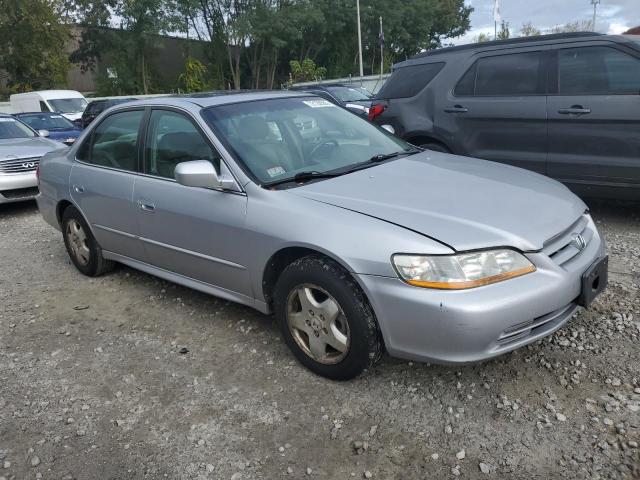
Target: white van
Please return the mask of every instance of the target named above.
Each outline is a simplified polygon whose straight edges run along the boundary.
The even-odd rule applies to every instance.
[[[44,90],[10,95],[10,100],[12,113],[41,112],[54,112],[62,114],[63,116],[72,121],[80,119],[84,110],[87,105],[87,101],[81,93],[71,90]]]

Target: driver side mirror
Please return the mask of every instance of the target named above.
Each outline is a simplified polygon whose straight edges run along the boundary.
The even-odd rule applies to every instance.
[[[37,132],[40,137],[49,137],[50,133],[48,130],[44,130],[38,130]]]
[[[174,178],[179,184],[190,187],[239,191],[238,186],[228,170],[225,164],[221,161],[221,172],[219,176],[214,167],[208,160],[193,160],[195,161],[181,162],[175,167]]]

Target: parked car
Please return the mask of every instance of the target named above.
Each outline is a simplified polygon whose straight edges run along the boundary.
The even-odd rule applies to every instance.
[[[640,37],[576,33],[514,39],[461,46],[426,52],[395,66],[392,74],[376,97],[369,116],[375,123],[391,125],[399,136],[416,145],[431,149],[506,163],[548,175],[587,195],[640,198]]]
[[[84,111],[80,120],[80,127],[84,129],[99,115],[105,110],[112,106],[135,100],[135,98],[114,98],[112,99],[106,99],[94,100],[90,102]]]
[[[55,140],[61,142],[67,145],[71,145],[79,136],[83,132],[76,125],[61,115],[56,113],[39,112],[41,113],[27,113],[15,114],[14,116],[28,125],[35,130],[45,130],[49,132],[48,139]]]
[[[349,379],[376,362],[385,347],[392,356],[432,362],[463,363],[489,359],[549,335],[570,319],[579,305],[587,306],[607,284],[607,262],[603,242],[584,203],[560,183],[537,174],[509,166],[419,149],[322,98],[289,92],[266,92],[192,98],[163,98],[120,105],[102,115],[70,150],[47,155],[41,165],[38,204],[45,220],[61,231],[71,260],[82,273],[91,276],[103,274],[117,261],[156,276],[276,315],[286,343],[301,362],[316,373],[335,379]],[[298,117],[311,117],[322,134],[314,144],[304,142],[295,123]]]
[[[71,90],[44,90],[10,95],[10,101],[12,109],[12,113],[39,112],[54,112],[62,115],[71,121],[77,121],[81,116],[83,111],[87,105],[87,101],[81,93]]]
[[[0,204],[33,199],[38,194],[36,175],[36,169],[42,156],[46,153],[66,147],[62,144],[46,138],[47,132],[43,130],[40,134],[24,123],[10,115],[0,114]]]
[[[362,117],[367,117],[373,96],[373,94],[366,89],[352,84],[334,83],[329,84],[295,85],[290,87],[289,90],[313,93]]]

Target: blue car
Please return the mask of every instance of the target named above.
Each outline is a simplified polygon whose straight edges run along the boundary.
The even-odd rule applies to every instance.
[[[25,113],[15,114],[14,116],[32,128],[37,131],[45,130],[49,132],[48,138],[70,145],[73,144],[82,132],[82,130],[69,120],[57,113],[47,112],[36,112],[32,113]]]

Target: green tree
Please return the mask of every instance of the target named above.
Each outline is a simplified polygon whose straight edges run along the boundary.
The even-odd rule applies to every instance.
[[[69,27],[63,21],[61,4],[54,0],[0,0],[0,68],[6,72],[9,91],[19,92],[63,86],[66,82],[66,77],[70,64],[63,48],[70,37]]]
[[[482,43],[487,42],[491,40],[491,37],[486,33],[481,33],[477,35],[474,40],[475,43]]]
[[[524,24],[523,25],[520,30],[520,35],[521,37],[525,37],[540,36],[541,32],[538,28],[534,27],[532,23],[528,22]]]
[[[185,63],[185,72],[179,75],[178,80],[178,86],[186,93],[200,92],[205,90],[208,87],[206,78],[207,70],[206,66],[202,64],[199,60],[189,57]]]
[[[497,33],[497,40],[505,40],[510,38],[510,34],[509,23],[503,20],[501,24],[501,28],[500,29]]]
[[[320,81],[326,74],[327,70],[323,67],[318,67],[313,60],[307,58],[300,62],[297,60],[290,61],[290,79],[291,83],[314,81]]]
[[[159,34],[173,31],[179,19],[171,3],[166,0],[109,0],[100,2],[89,0],[75,0],[75,16],[84,28],[79,48],[72,56],[72,60],[81,63],[84,69],[93,68],[98,62],[103,68],[99,84],[103,93],[129,94],[142,92],[146,94],[155,90],[148,60],[162,45]],[[117,21],[118,28],[113,27]]]

